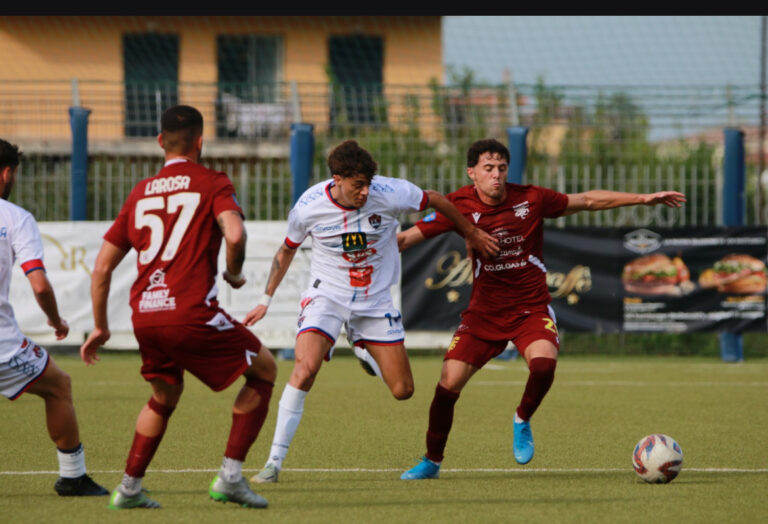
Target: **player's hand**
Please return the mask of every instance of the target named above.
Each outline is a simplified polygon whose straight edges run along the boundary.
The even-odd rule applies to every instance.
[[[243,286],[246,282],[246,278],[241,273],[238,275],[234,275],[227,270],[224,270],[222,274],[223,279],[229,284],[232,288],[237,289]]]
[[[60,318],[58,322],[55,323],[48,320],[48,325],[54,328],[56,340],[61,340],[65,338],[68,334],[69,330],[69,326],[66,320]]]
[[[471,249],[468,250],[468,254],[473,250],[479,252],[483,258],[493,258],[499,254],[500,250],[498,243],[498,239],[479,228],[474,227],[470,233],[466,237],[467,244]]]
[[[249,326],[253,325],[264,317],[266,314],[268,307],[262,304],[259,304],[249,312],[246,315],[243,321],[243,325]]]
[[[682,206],[682,203],[686,201],[685,195],[675,191],[663,191],[645,195],[644,205],[655,205],[662,204],[670,207],[674,207],[678,208]]]
[[[397,237],[398,249],[401,253],[403,250],[406,238],[404,231],[397,234]]]
[[[93,365],[100,359],[97,352],[100,347],[109,340],[111,334],[108,329],[103,329],[95,328],[89,335],[87,339],[80,348],[80,355],[82,360],[88,365]]]

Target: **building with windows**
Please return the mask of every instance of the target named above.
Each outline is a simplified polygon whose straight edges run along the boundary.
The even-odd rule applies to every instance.
[[[322,17],[300,16],[178,16],[9,16],[0,18],[0,56],[4,57],[0,74],[0,135],[32,147],[69,142],[68,108],[76,104],[89,109],[89,142],[99,147],[139,147],[157,135],[159,117],[164,109],[179,102],[199,107],[206,120],[205,138],[210,141],[286,140],[291,121],[310,122],[319,130],[341,124],[366,124],[383,119],[395,123],[406,110],[418,115],[406,88],[390,94],[388,85],[409,86],[422,89],[443,78],[440,16],[342,16]]]

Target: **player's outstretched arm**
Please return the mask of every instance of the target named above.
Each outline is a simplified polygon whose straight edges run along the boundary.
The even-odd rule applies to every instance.
[[[221,213],[217,216],[217,222],[221,230],[225,240],[226,248],[226,268],[222,274],[223,279],[233,288],[237,289],[241,287],[246,283],[246,279],[242,274],[242,269],[245,258],[245,252],[247,236],[242,217],[239,212],[232,210],[228,210]]]
[[[54,328],[56,339],[61,340],[65,338],[69,331],[69,327],[66,321],[60,317],[53,288],[43,268],[38,270],[34,270],[26,275],[32,288],[36,300],[47,318],[48,325]]]
[[[495,257],[499,252],[498,240],[494,237],[470,223],[458,209],[446,198],[441,194],[435,191],[429,190],[425,190],[429,197],[428,207],[432,207],[443,215],[456,225],[457,230],[473,249],[481,253],[484,257],[489,258]]]
[[[265,316],[273,295],[286,273],[296,253],[297,249],[288,247],[284,242],[278,250],[273,260],[264,294],[260,302],[257,306],[247,313],[243,321],[246,326],[251,326],[260,320]]]
[[[638,205],[665,205],[669,207],[678,208],[686,201],[685,195],[675,191],[664,191],[645,194],[610,191],[606,190],[592,190],[568,195],[568,203],[564,212],[563,216],[586,210],[591,211],[610,209],[620,207]]]
[[[99,359],[97,351],[102,345],[108,341],[111,335],[109,330],[107,310],[108,297],[111,284],[111,277],[114,270],[127,253],[108,241],[104,241],[96,259],[91,279],[91,292],[94,328],[80,349],[81,358],[88,366],[96,363]]]
[[[401,252],[425,240],[425,237],[419,228],[415,225],[397,234],[398,248]]]

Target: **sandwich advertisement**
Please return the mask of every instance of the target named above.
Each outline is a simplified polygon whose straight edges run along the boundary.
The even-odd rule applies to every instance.
[[[545,228],[543,254],[547,285],[559,328],[573,331],[606,332],[767,331],[766,310],[768,230],[764,225],[743,227],[632,228],[603,228],[593,227]],[[466,256],[464,240],[456,234],[445,234],[425,241],[402,253],[402,313],[406,329],[431,331],[452,330],[458,326],[461,312],[468,306],[474,273]]]
[[[768,241],[768,229],[760,226],[744,227],[704,227],[653,229],[578,228],[546,231],[544,255],[548,270],[548,281],[559,326],[571,330],[617,332],[766,331],[766,308]],[[589,267],[591,285],[589,291],[577,292],[561,289],[559,275],[571,271],[575,267]]]

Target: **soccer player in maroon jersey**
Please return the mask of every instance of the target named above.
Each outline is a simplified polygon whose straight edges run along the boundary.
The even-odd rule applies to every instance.
[[[165,152],[165,165],[156,176],[138,182],[106,234],[92,273],[91,293],[95,327],[79,352],[88,366],[98,360],[97,351],[110,337],[106,306],[113,271],[131,249],[136,249],[138,275],[131,290],[132,321],[142,360],[141,374],[151,385],[152,395],[138,417],[122,483],[110,495],[110,509],[159,508],[160,504],[145,495],[141,482],[166,429],[167,423],[180,399],[184,384],[184,371],[188,371],[214,391],[223,391],[242,376],[245,380],[234,402],[231,428],[220,471],[209,485],[209,496],[215,500],[233,502],[248,507],[267,507],[267,501],[252,491],[242,473],[242,465],[265,420],[277,371],[274,357],[249,330],[219,307],[215,280],[222,236],[226,246],[226,267],[222,278],[237,290],[246,282],[241,273],[245,255],[246,236],[242,213],[229,177],[199,164],[203,140],[203,117],[196,108],[180,105],[163,112],[158,142]]]
[[[500,354],[511,339],[527,363],[530,375],[514,417],[513,451],[516,461],[524,465],[532,459],[535,450],[529,421],[553,383],[559,347],[559,339],[546,280],[546,269],[543,258],[543,219],[567,215],[586,210],[593,211],[633,205],[663,205],[679,208],[685,200],[684,194],[672,191],[643,194],[596,190],[575,194],[564,194],[540,186],[511,184],[506,181],[510,154],[503,144],[493,139],[484,139],[471,144],[467,154],[467,173],[473,183],[445,196],[477,226],[498,238],[501,251],[495,258],[485,258],[471,252],[474,280],[470,301],[445,355],[440,378],[431,403],[426,438],[427,453],[416,466],[400,475],[402,480],[437,478],[453,419],[454,407],[461,391],[473,375],[491,359]],[[453,230],[453,224],[438,214],[426,217],[397,237],[401,251],[428,238]]]

